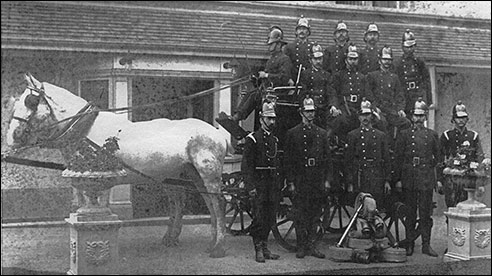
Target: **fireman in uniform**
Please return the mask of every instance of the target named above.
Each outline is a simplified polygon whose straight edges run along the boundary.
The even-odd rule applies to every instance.
[[[470,149],[469,156],[466,157],[470,161],[479,163],[483,161],[484,155],[479,136],[477,132],[467,129],[466,125],[469,120],[465,105],[460,100],[453,108],[451,122],[455,124],[455,128],[444,131],[440,138],[440,140],[443,152],[444,158],[454,158],[459,148],[464,145],[469,145]],[[460,187],[454,185],[448,181],[446,181],[444,187],[445,200],[447,207],[456,207],[456,204],[467,199],[467,194],[462,186]]]
[[[349,43],[350,38],[348,29],[346,24],[341,20],[337,24],[334,33],[334,37],[335,45],[327,48],[325,52],[325,58],[323,68],[332,74],[336,73],[345,67],[345,56]]]
[[[393,59],[392,48],[385,46],[380,50],[379,59],[380,67],[378,71],[371,72],[367,74],[367,87],[366,89],[367,97],[377,108],[382,124],[375,126],[388,134],[388,139],[390,139],[390,151],[394,148],[394,141],[399,131],[410,127],[411,123],[406,117],[406,113],[403,111],[406,105],[404,92],[397,75],[391,71],[391,68]]]
[[[286,135],[285,162],[287,174],[287,181],[289,189],[294,194],[293,205],[296,214],[295,219],[296,227],[297,249],[296,258],[304,258],[307,254],[318,258],[323,258],[326,256],[316,248],[316,234],[322,212],[322,207],[326,197],[325,190],[329,188],[332,175],[332,164],[327,131],[317,126],[313,123],[315,116],[315,105],[313,99],[309,98],[305,98],[301,104],[300,113],[302,118],[302,122],[289,130]]]
[[[370,193],[379,205],[384,206],[384,195],[391,191],[390,181],[391,179],[391,169],[389,151],[386,135],[384,132],[376,129],[372,126],[375,111],[371,107],[371,102],[364,100],[358,113],[358,117],[360,122],[360,126],[348,133],[348,144],[345,150],[345,173],[348,185],[347,191]]]
[[[272,26],[269,35],[267,42],[271,56],[267,62],[264,71],[259,71],[258,74],[259,79],[264,83],[263,88],[260,87],[258,90],[248,95],[239,106],[236,112],[232,117],[233,120],[237,122],[246,119],[253,110],[256,110],[256,115],[260,111],[263,98],[266,87],[275,87],[288,85],[292,69],[292,64],[289,58],[283,52],[281,47],[287,43],[283,39],[283,33],[279,26]],[[254,131],[260,127],[258,115],[255,118]]]
[[[245,139],[245,145],[241,167],[246,187],[254,201],[253,208],[254,215],[250,231],[253,240],[255,251],[255,260],[258,262],[265,262],[265,258],[274,260],[279,259],[279,255],[271,253],[267,247],[267,242],[271,227],[275,224],[276,214],[275,208],[278,198],[277,194],[279,190],[276,183],[277,151],[278,138],[272,134],[275,125],[276,117],[273,103],[264,102],[260,114],[260,120],[261,128],[253,133],[250,133]]]
[[[364,34],[364,40],[366,45],[361,51],[360,56],[360,65],[359,63],[361,73],[365,75],[370,72],[375,71],[379,69],[378,54],[379,56],[379,48],[376,44],[379,42],[380,34],[377,25],[374,23],[369,23]]]
[[[302,85],[303,89],[300,95],[300,99],[304,99],[307,96],[313,99],[315,104],[316,110],[314,123],[318,126],[327,129],[327,116],[328,112],[338,115],[340,111],[335,109],[336,101],[333,88],[331,86],[331,74],[322,68],[323,56],[323,48],[319,45],[315,44],[311,49],[310,58],[311,56],[311,64],[301,73],[300,84]]]
[[[290,59],[292,63],[293,72],[292,70],[290,85],[294,85],[297,80],[300,66],[302,66],[301,71],[307,69],[311,67],[310,60],[310,55],[312,47],[317,43],[310,40],[309,37],[311,34],[311,28],[309,22],[309,20],[301,15],[301,17],[298,21],[295,31],[296,36],[295,41],[288,43],[284,48],[284,52]]]
[[[337,99],[338,107],[341,111],[341,116],[334,121],[334,133],[342,140],[346,142],[346,134],[359,126],[359,122],[357,114],[359,110],[362,98],[365,97],[366,80],[366,76],[358,71],[358,65],[359,57],[358,50],[355,44],[351,43],[348,48],[347,51],[344,69],[341,70],[333,75],[333,85]]]
[[[405,92],[406,102],[405,112],[409,112],[413,108],[412,105],[418,98],[421,98],[432,107],[432,100],[430,80],[430,76],[423,59],[415,56],[414,53],[417,46],[416,40],[414,35],[408,28],[402,36],[402,46],[403,54],[401,58],[395,60],[395,64],[394,69],[399,78]]]
[[[396,187],[401,187],[405,198],[404,201],[409,209],[409,213],[407,214],[406,237],[409,243],[406,249],[407,256],[412,256],[414,249],[414,242],[420,232],[422,239],[422,253],[436,258],[439,255],[430,247],[431,234],[433,222],[432,220],[433,202],[433,190],[436,186],[442,186],[441,181],[441,174],[437,174],[436,180],[436,166],[444,161],[443,160],[438,133],[424,126],[428,110],[427,104],[420,99],[416,102],[412,115],[413,126],[409,129],[403,130],[397,140],[396,149],[396,158],[395,162],[398,166],[395,172]],[[415,229],[417,217],[417,209],[419,216],[419,228]]]

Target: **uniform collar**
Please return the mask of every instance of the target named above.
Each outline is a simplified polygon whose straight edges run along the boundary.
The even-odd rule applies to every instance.
[[[461,131],[457,128],[455,127],[454,129],[456,133],[462,134],[467,132],[467,128],[466,125],[463,129],[463,131]]]
[[[265,136],[268,136],[266,137],[270,136],[271,132],[268,131],[262,128],[261,128]]]

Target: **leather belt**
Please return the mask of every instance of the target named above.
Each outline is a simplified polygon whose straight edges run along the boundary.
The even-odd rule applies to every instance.
[[[407,89],[410,90],[417,89],[418,87],[415,81],[413,81],[405,83],[407,84]]]
[[[276,170],[276,167],[257,167],[254,169],[261,170]]]
[[[359,161],[359,167],[374,167],[380,164],[380,162],[376,162],[376,159],[364,159]]]
[[[306,162],[305,167],[312,167],[316,166],[316,159],[314,158],[308,158],[307,160],[307,164]]]
[[[413,157],[411,158],[406,160],[406,163],[409,164],[410,164],[415,167],[420,166],[427,166],[431,165],[431,161],[425,158],[417,157]]]
[[[354,94],[350,94],[349,96],[344,96],[346,101],[349,102],[355,103],[358,102],[358,95]]]

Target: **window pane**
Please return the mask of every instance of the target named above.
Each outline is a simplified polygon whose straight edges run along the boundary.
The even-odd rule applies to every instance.
[[[95,105],[101,109],[107,109],[109,106],[108,96],[109,94],[109,80],[85,80],[80,82],[81,92],[81,97]]]

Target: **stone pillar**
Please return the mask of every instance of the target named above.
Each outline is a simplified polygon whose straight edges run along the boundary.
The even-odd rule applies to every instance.
[[[67,221],[70,228],[70,270],[66,273],[69,275],[99,275],[118,274],[119,263],[118,248],[118,232],[121,225],[121,220],[119,220],[117,215],[105,213],[91,213],[87,214],[75,213],[71,213]]]
[[[469,194],[469,199],[458,204],[457,207],[451,207],[448,211],[444,213],[449,219],[448,226],[448,251],[444,257],[449,260],[455,259],[460,260],[467,260],[481,258],[491,258],[491,208],[486,208],[484,204],[478,203],[474,204],[474,194]]]

